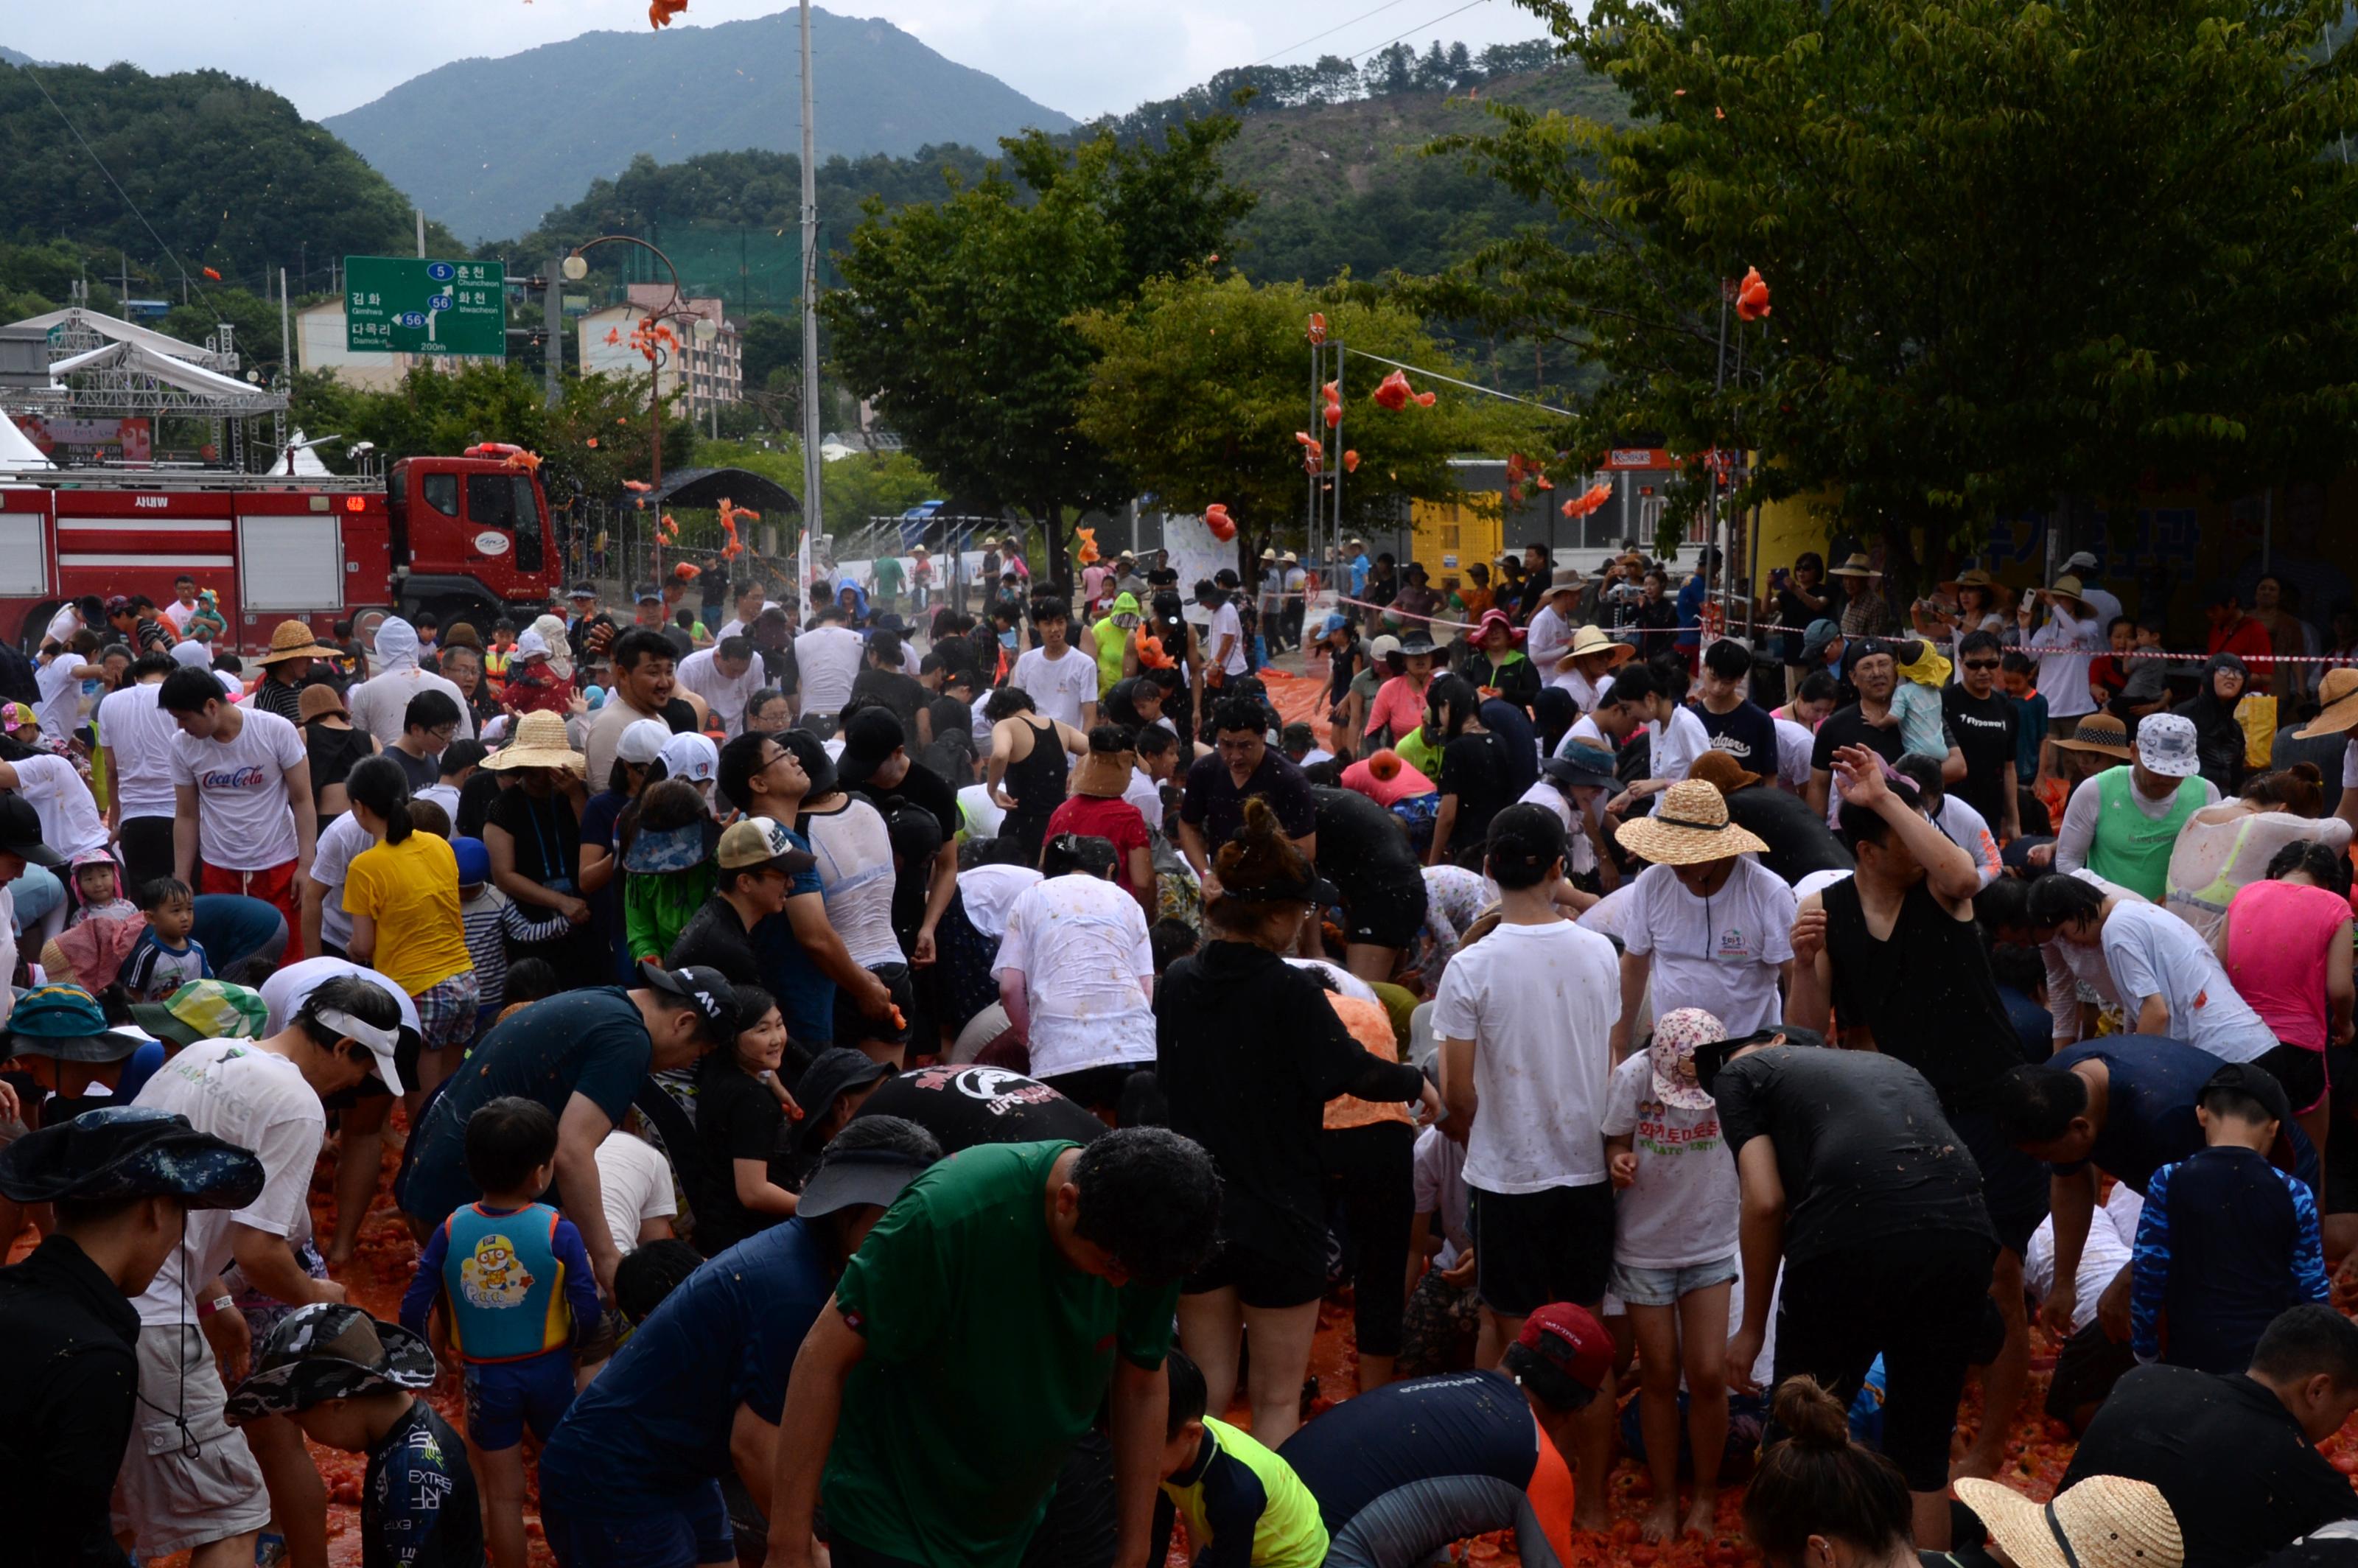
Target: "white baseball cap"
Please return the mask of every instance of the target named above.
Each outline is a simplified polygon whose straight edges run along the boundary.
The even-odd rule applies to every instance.
[[[624,728],[617,741],[615,755],[617,760],[632,765],[644,767],[656,761],[674,736],[666,722],[649,719],[636,720]]]
[[[709,784],[717,779],[718,748],[709,738],[695,731],[671,735],[660,749],[659,759],[664,764],[669,778],[685,780],[698,785]]]

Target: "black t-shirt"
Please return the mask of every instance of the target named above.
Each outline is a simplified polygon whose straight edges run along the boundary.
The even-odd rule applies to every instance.
[[[713,968],[733,983],[755,985],[765,984],[747,930],[735,909],[715,892],[691,915],[664,958],[665,966],[674,969],[696,964]]]
[[[1539,737],[1524,709],[1509,701],[1497,698],[1483,701],[1478,711],[1482,723],[1497,741],[1508,804],[1519,799],[1539,779]]]
[[[760,1161],[765,1167],[775,1151],[784,1111],[771,1089],[744,1070],[726,1046],[705,1056],[698,1073],[697,1135],[709,1172],[708,1189],[697,1204],[696,1244],[708,1258],[779,1219],[749,1210],[737,1198],[733,1161]]]
[[[2018,721],[2012,702],[1996,688],[1987,698],[1974,699],[1961,684],[1952,683],[1942,689],[1944,720],[1963,758],[1966,777],[1949,786],[1952,793],[1974,806],[1996,830],[2004,819],[2006,800],[2005,769],[2016,761]]]
[[[418,1398],[377,1446],[370,1450],[362,1495],[362,1568],[477,1568],[486,1561],[478,1489],[460,1436],[423,1398]]]
[[[908,744],[914,745],[916,739],[915,713],[927,702],[928,693],[920,682],[902,671],[882,669],[871,665],[863,666],[855,676],[852,691],[853,697],[871,696],[882,701],[902,722]]]
[[[557,792],[545,800],[535,800],[522,785],[503,790],[487,815],[487,823],[503,827],[514,840],[514,870],[532,881],[570,893],[575,891],[579,863],[580,843],[579,825],[569,798]]]
[[[973,713],[968,704],[946,694],[928,697],[925,706],[935,747],[952,746],[971,756],[975,750],[972,724]]]
[[[2358,1517],[2358,1494],[2308,1441],[2297,1421],[2271,1390],[2243,1375],[2221,1376],[2169,1365],[2147,1365],[2127,1371],[2091,1421],[2057,1491],[2090,1476],[2109,1475],[2146,1481],[2161,1492],[2176,1519],[2184,1548],[2184,1568],[2245,1568],[2328,1522]]]
[[[798,691],[798,666],[790,643],[783,648],[773,649],[757,646],[755,651],[763,667],[765,684],[790,697]]]
[[[1844,746],[1863,745],[1889,762],[1896,763],[1904,753],[1901,730],[1896,719],[1887,726],[1868,723],[1856,702],[1835,709],[1823,722],[1815,733],[1811,763],[1813,772],[1832,773],[1833,751]],[[1767,754],[1771,761],[1776,757],[1772,727],[1770,749]]]
[[[1981,1173],[1924,1076],[1895,1057],[1866,1052],[1780,1044],[1756,1051],[1724,1066],[1712,1087],[1731,1153],[1759,1135],[1772,1138],[1786,1197],[1785,1256],[1793,1262],[1858,1248],[1893,1235],[1959,1229],[1996,1240],[1981,1195]]]
[[[1510,800],[1507,794],[1505,771],[1497,739],[1486,733],[1460,735],[1444,747],[1438,787],[1442,796],[1457,795],[1457,806],[1449,851],[1454,856],[1484,843],[1491,817]]]
[[[1244,799],[1256,795],[1265,799],[1275,813],[1284,834],[1295,839],[1315,832],[1315,808],[1309,784],[1298,766],[1271,747],[1242,786],[1236,785],[1228,763],[1217,752],[1195,762],[1187,771],[1180,819],[1202,829],[1208,850],[1215,853],[1244,822]]]
[[[1747,699],[1726,714],[1716,714],[1699,700],[1690,707],[1711,738],[1714,748],[1727,752],[1748,770],[1770,780],[1777,778],[1779,755],[1775,725],[1768,711]]]
[[[345,784],[354,764],[374,754],[369,732],[353,728],[334,729],[317,719],[304,726],[305,741],[315,797],[330,785]]]
[[[1725,797],[1731,821],[1758,836],[1768,847],[1760,862],[1781,879],[1793,883],[1815,871],[1855,869],[1855,856],[1802,797],[1771,784],[1760,784],[1738,789]]]
[[[52,1233],[21,1264],[0,1270],[0,1501],[9,1506],[11,1560],[26,1563],[90,1564],[124,1562],[109,1530],[109,1491],[132,1428],[137,1393],[137,1315],[114,1281],[69,1237]]]
[[[399,746],[388,746],[382,754],[399,763],[412,792],[436,784],[439,777],[438,755],[415,756]]]
[[[873,1090],[854,1118],[884,1115],[905,1118],[932,1132],[947,1156],[981,1144],[1060,1140],[1087,1143],[1109,1130],[1095,1115],[1049,1086],[1003,1069],[968,1064],[923,1068],[886,1080]]]
[[[960,827],[960,812],[955,788],[922,762],[911,762],[899,784],[887,790],[870,782],[858,786],[857,792],[870,801],[889,821],[894,803],[907,803],[930,812],[939,823],[946,841],[954,838]]]
[[[1368,898],[1394,898],[1422,884],[1422,866],[1398,818],[1368,797],[1348,789],[1313,785],[1321,874],[1335,883],[1347,903],[1356,904]]]

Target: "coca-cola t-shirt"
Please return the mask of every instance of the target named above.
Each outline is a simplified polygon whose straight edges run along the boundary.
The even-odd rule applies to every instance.
[[[272,713],[247,708],[238,735],[226,741],[176,734],[171,741],[171,768],[174,785],[194,787],[198,795],[200,851],[206,865],[230,871],[263,871],[296,860],[297,849],[294,820],[284,780],[287,772],[307,760],[307,748],[296,726]]]

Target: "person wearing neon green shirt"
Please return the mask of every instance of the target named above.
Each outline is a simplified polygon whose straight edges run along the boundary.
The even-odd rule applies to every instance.
[[[1202,1372],[1175,1347],[1165,1357],[1169,1400],[1152,1562],[1163,1562],[1174,1517],[1186,1525],[1193,1568],[1321,1568],[1328,1554],[1329,1538],[1317,1501],[1285,1460],[1243,1431],[1206,1414],[1207,1396]]]
[[[1139,601],[1133,594],[1125,591],[1115,598],[1107,615],[1090,627],[1100,673],[1100,690],[1110,690],[1114,685],[1139,673],[1134,633],[1142,618]]]

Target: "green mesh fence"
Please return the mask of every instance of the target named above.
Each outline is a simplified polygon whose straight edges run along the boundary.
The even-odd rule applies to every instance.
[[[677,267],[683,289],[689,297],[722,298],[731,317],[764,310],[792,313],[799,301],[800,235],[792,225],[781,231],[703,222],[664,222],[646,237],[663,249]],[[633,252],[633,280],[653,281],[662,268],[643,253]]]

